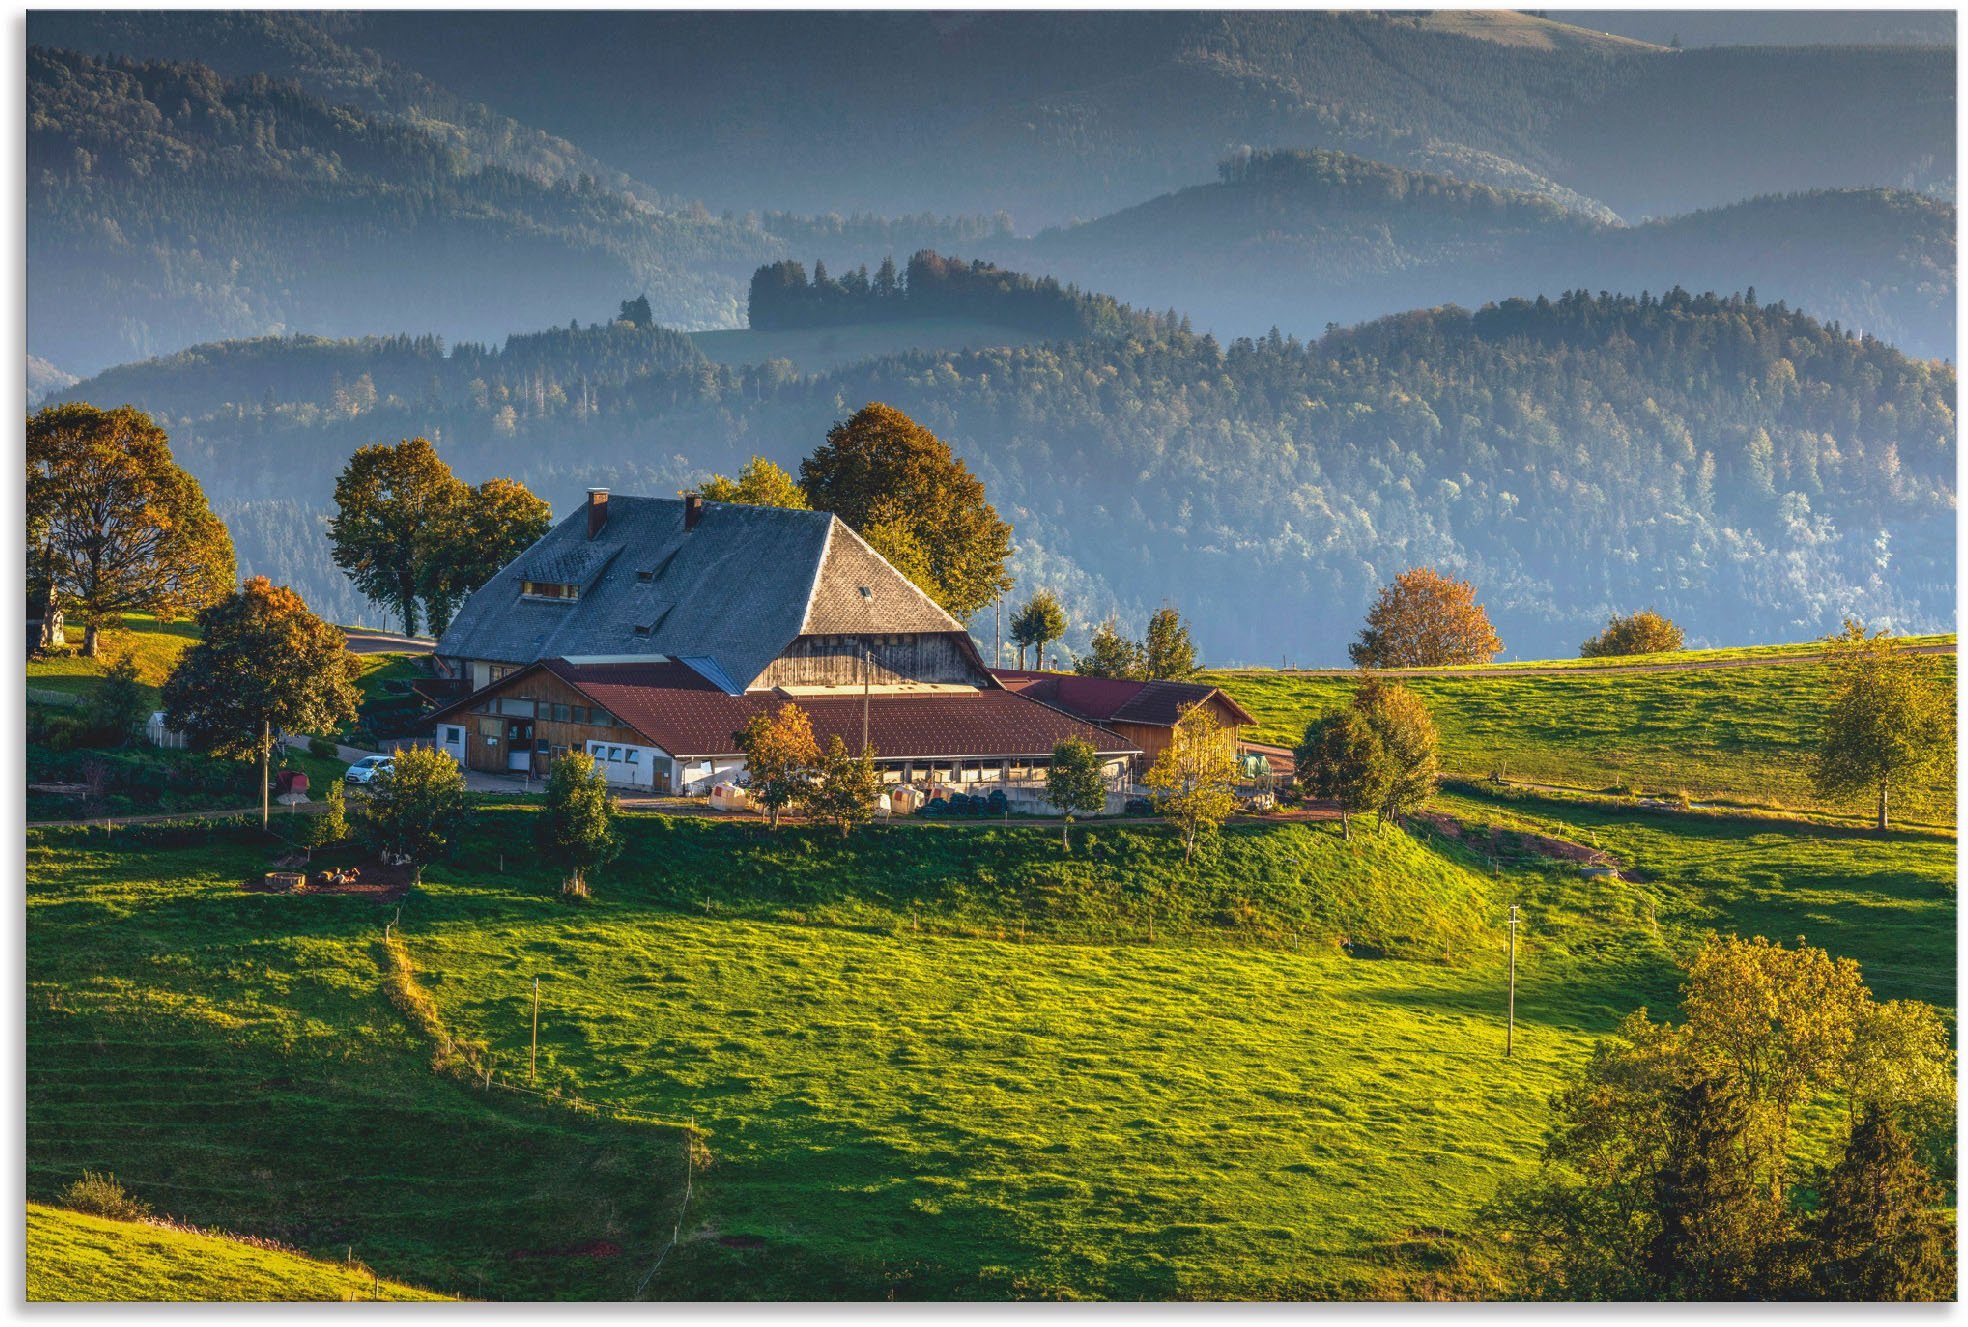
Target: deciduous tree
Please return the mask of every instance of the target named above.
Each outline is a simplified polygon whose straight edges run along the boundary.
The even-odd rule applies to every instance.
[[[1062,814],[1062,849],[1070,851],[1069,826],[1076,815],[1094,815],[1106,810],[1107,789],[1098,752],[1091,742],[1082,737],[1069,737],[1058,743],[1053,750],[1047,773],[1047,798]]]
[[[1502,647],[1483,608],[1475,602],[1473,585],[1442,576],[1431,567],[1419,567],[1404,572],[1390,585],[1382,588],[1357,641],[1348,650],[1355,666],[1374,669],[1452,666],[1488,662]]]
[[[838,827],[844,839],[854,827],[871,822],[878,807],[881,790],[872,750],[851,754],[840,737],[832,736],[821,756],[818,775],[805,796],[806,809],[815,820]]]
[[[807,509],[810,505],[806,493],[786,470],[766,457],[753,456],[734,479],[715,473],[695,490],[706,500],[778,508]]]
[[[364,839],[384,858],[407,863],[417,884],[425,867],[443,856],[456,834],[462,829],[469,813],[463,772],[449,754],[430,747],[405,747],[396,752],[391,765],[372,780],[359,817]]]
[[[256,576],[237,592],[199,613],[200,640],[182,654],[162,690],[167,726],[185,734],[194,747],[230,756],[256,755],[260,758],[264,823],[267,768],[273,744],[281,732],[330,733],[356,718],[359,698],[354,682],[360,670],[340,629],[317,618],[294,591]]]
[[[1004,570],[1010,551],[1011,528],[987,501],[983,485],[941,439],[896,409],[872,402],[828,431],[826,442],[801,464],[800,481],[813,508],[833,512],[866,537],[871,527],[903,524],[922,555],[919,587],[957,619],[968,619],[1010,584]]]
[[[1034,651],[1033,668],[1043,669],[1043,653],[1045,645],[1064,636],[1067,623],[1064,611],[1051,591],[1040,590],[1014,613],[1011,622],[1011,638],[1019,648],[1019,667],[1024,668],[1025,651],[1028,647]]]
[[[1439,736],[1426,705],[1414,692],[1401,684],[1374,679],[1358,688],[1352,703],[1375,732],[1383,752],[1383,776],[1376,784],[1381,800],[1376,809],[1381,818],[1397,820],[1419,809],[1435,792],[1440,777]]]
[[[432,547],[420,575],[420,594],[432,634],[442,636],[461,601],[492,579],[508,563],[545,534],[551,525],[551,506],[517,481],[497,476],[462,492]]]
[[[334,493],[336,514],[328,524],[334,560],[363,595],[399,614],[406,636],[417,633],[421,598],[432,579],[432,570],[447,551],[470,497],[470,489],[455,477],[428,440],[418,436],[395,444],[379,444],[358,449],[337,478]]]
[[[612,861],[621,851],[621,843],[613,828],[614,805],[605,774],[589,753],[568,750],[552,762],[546,788],[546,809],[538,824],[539,847],[545,856],[560,867],[563,873],[562,894],[582,899],[589,896],[588,873]]]
[[[1156,680],[1185,680],[1197,670],[1197,654],[1188,628],[1174,606],[1164,606],[1151,616],[1144,641],[1145,673],[1148,678]]]
[[[1582,643],[1579,654],[1584,658],[1613,657],[1657,653],[1681,649],[1685,636],[1679,625],[1651,610],[1644,610],[1627,616],[1614,615],[1602,632]]]
[[[1843,633],[1827,639],[1828,687],[1813,771],[1817,795],[1838,801],[1869,793],[1875,798],[1877,829],[1888,829],[1890,796],[1914,786],[1951,753],[1954,724],[1953,696],[1926,660],[1909,652],[1901,641],[1884,631],[1868,635],[1861,624],[1848,620]]]
[[[1295,754],[1296,775],[1310,795],[1338,803],[1343,837],[1350,838],[1350,817],[1383,807],[1387,802],[1392,776],[1386,751],[1376,728],[1359,708],[1349,706],[1314,718],[1308,723]]]
[[[1214,833],[1235,808],[1234,787],[1238,774],[1233,730],[1222,727],[1207,707],[1198,705],[1183,716],[1173,728],[1170,743],[1158,756],[1144,781],[1152,791],[1157,809],[1174,823],[1183,842],[1185,862],[1191,860],[1200,841]]]
[[[821,761],[821,753],[814,736],[809,715],[790,700],[771,713],[753,714],[737,737],[738,748],[747,756],[743,782],[751,797],[767,809],[770,826],[777,829],[783,809],[799,804],[807,795]]]
[[[169,618],[196,611],[222,598],[235,583],[235,556],[229,533],[211,511],[198,482],[174,463],[165,433],[144,413],[126,405],[109,411],[73,402],[44,409],[28,419],[26,446],[26,521],[34,566],[51,580],[59,605],[84,615],[83,655],[97,657],[101,631],[124,612],[146,612]]]
[[[1122,634],[1114,620],[1110,619],[1096,627],[1090,639],[1088,652],[1075,660],[1075,673],[1085,676],[1125,679],[1141,679],[1147,676],[1145,653],[1141,645]]]
[[[95,690],[89,696],[85,712],[90,727],[108,736],[115,745],[122,745],[143,723],[150,706],[133,657],[126,652],[113,659]]]

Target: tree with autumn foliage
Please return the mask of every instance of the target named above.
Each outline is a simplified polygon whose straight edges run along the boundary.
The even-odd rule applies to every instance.
[[[805,510],[810,507],[807,495],[790,473],[767,457],[753,456],[735,479],[714,473],[695,490],[704,500],[737,504]]]
[[[770,713],[754,713],[737,736],[737,745],[747,758],[743,782],[751,798],[767,809],[770,826],[777,829],[783,809],[799,804],[806,797],[822,758],[807,712],[790,701]]]
[[[1842,633],[1827,639],[1826,661],[1829,683],[1813,771],[1817,795],[1836,802],[1869,794],[1875,799],[1875,826],[1881,831],[1888,829],[1891,796],[1912,789],[1953,754],[1954,693],[1927,660],[1907,649],[1902,641],[1884,631],[1867,634],[1860,623],[1848,620]]]
[[[236,567],[231,535],[212,512],[198,482],[175,463],[165,433],[146,414],[128,405],[105,411],[79,402],[45,408],[28,419],[26,433],[26,522],[29,568],[49,583],[58,606],[84,616],[83,655],[97,657],[101,632],[125,612],[145,612],[168,618],[196,612],[222,599],[235,583]]]
[[[162,689],[167,726],[186,735],[194,748],[231,756],[258,755],[263,793],[271,751],[282,733],[329,733],[356,719],[359,696],[354,682],[360,670],[341,629],[317,618],[293,590],[255,576],[238,591],[198,614],[200,639],[182,654]]]
[[[552,520],[550,505],[514,479],[496,477],[456,494],[457,500],[445,514],[440,538],[434,542],[420,577],[419,590],[432,635],[441,637],[459,605],[547,532]]]
[[[1644,610],[1625,616],[1613,615],[1602,632],[1582,643],[1579,654],[1583,658],[1615,657],[1659,653],[1681,649],[1685,635],[1678,625],[1652,610]]]
[[[1155,808],[1175,825],[1184,848],[1185,863],[1191,860],[1199,844],[1213,835],[1236,807],[1234,788],[1239,772],[1235,751],[1235,731],[1220,725],[1207,706],[1197,705],[1179,720],[1172,731],[1170,743],[1155,760],[1144,781],[1151,792]]]
[[[1429,566],[1407,570],[1382,589],[1357,640],[1348,650],[1356,667],[1374,669],[1447,667],[1487,662],[1503,648],[1470,583],[1446,578]]]
[[[874,401],[830,429],[824,444],[800,465],[800,482],[812,507],[841,517],[951,615],[963,621],[986,605],[1011,584],[1004,570],[1011,549],[1011,529],[986,499],[983,485],[940,438],[898,410]]]
[[[379,444],[358,449],[335,481],[334,496],[336,511],[328,526],[334,559],[361,593],[399,615],[405,635],[415,635],[420,622],[420,604],[432,581],[432,569],[450,548],[460,512],[469,499],[469,488],[456,478],[428,440],[418,436],[393,444]]]

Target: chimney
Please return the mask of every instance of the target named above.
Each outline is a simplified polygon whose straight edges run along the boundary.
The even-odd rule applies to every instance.
[[[704,500],[699,493],[687,493],[684,498],[684,528],[686,532],[694,529],[700,521],[703,513]]]
[[[609,491],[606,487],[592,487],[588,491],[587,514],[587,539],[595,539],[607,522],[607,506]]]

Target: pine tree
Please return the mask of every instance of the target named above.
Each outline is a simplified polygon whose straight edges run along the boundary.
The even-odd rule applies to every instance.
[[[1853,1129],[1843,1155],[1824,1180],[1811,1227],[1815,1284],[1827,1299],[1875,1301],[1929,1301],[1953,1299],[1956,1288],[1951,1226],[1941,1210],[1941,1196],[1927,1171],[1915,1155],[1912,1142],[1884,1110],[1869,1106]]]
[[[1691,1300],[1737,1300],[1769,1297],[1772,1289],[1765,1279],[1771,1252],[1789,1233],[1782,1208],[1759,1181],[1750,1162],[1752,1113],[1735,1086],[1720,1079],[1704,1076],[1682,1090],[1670,1104],[1670,1144],[1655,1188],[1659,1225],[1646,1256],[1649,1271],[1662,1297]]]

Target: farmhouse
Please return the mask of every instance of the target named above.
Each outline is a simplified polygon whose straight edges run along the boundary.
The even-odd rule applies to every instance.
[[[1200,705],[1211,713],[1234,749],[1243,750],[1239,737],[1244,727],[1257,722],[1243,707],[1217,687],[1193,683],[1106,678],[1000,668],[992,675],[1009,690],[1111,731],[1140,750],[1131,765],[1130,774],[1138,780],[1173,740],[1176,725]]]
[[[838,735],[851,751],[870,750],[886,783],[1030,785],[1043,781],[1053,746],[1071,736],[1091,741],[1118,782],[1140,750],[1108,728],[1009,690],[987,670],[968,632],[832,514],[679,499],[616,496],[596,488],[584,507],[549,531],[467,601],[434,650],[439,670],[460,691],[431,715],[436,743],[470,769],[543,775],[554,756],[570,748],[595,754],[611,782],[656,792],[701,793],[744,768],[735,737],[750,717],[792,701],[808,713],[821,744]]]

